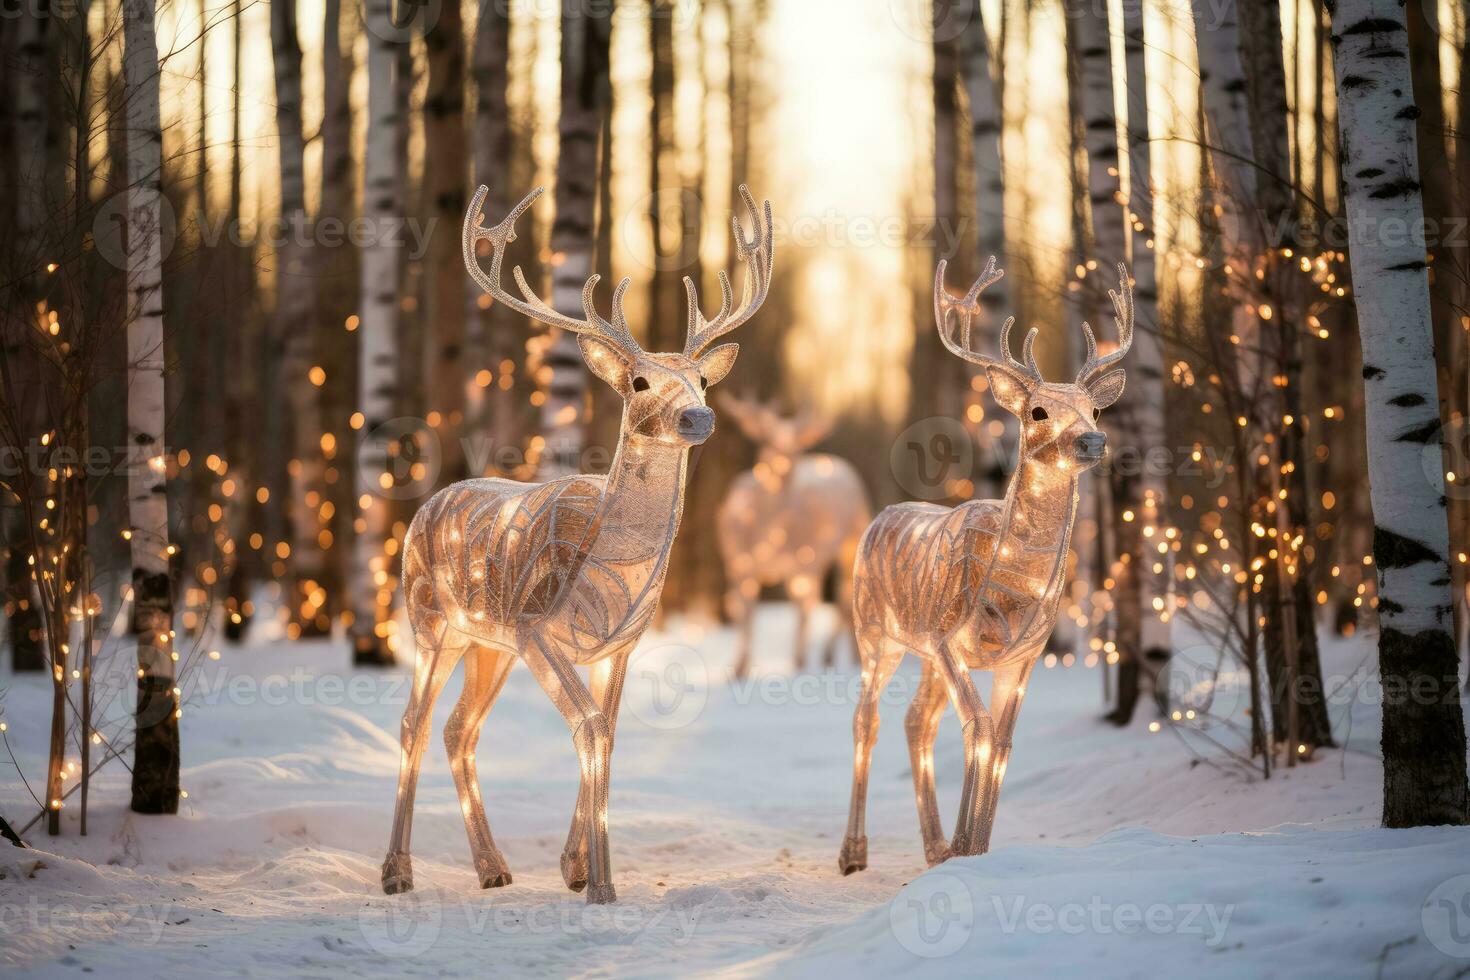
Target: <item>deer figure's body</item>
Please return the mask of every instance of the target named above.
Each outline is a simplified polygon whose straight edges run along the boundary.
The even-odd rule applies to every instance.
[[[764,404],[725,397],[720,406],[759,448],[757,466],[736,476],[717,514],[718,539],[727,583],[726,607],[741,632],[734,676],[745,677],[750,668],[753,614],[761,587],[782,585],[798,612],[794,665],[798,673],[803,667],[810,615],[820,603],[822,586],[834,566],[838,572],[836,599],[841,625],[827,641],[823,662],[832,667],[839,636],[851,633],[851,572],[858,541],[872,514],[867,494],[857,470],[840,457],[806,451],[825,436],[831,427],[805,412],[785,419]]]
[[[564,879],[575,891],[587,886],[589,903],[614,901],[606,829],[609,765],[627,658],[654,616],[682,511],[689,450],[712,434],[715,414],[705,405],[705,389],[727,375],[738,351],[736,345],[709,346],[755,313],[770,287],[772,241],[769,203],[762,215],[742,187],[756,235],[747,242],[736,221],[737,254],[747,267],[744,297],[736,310],[723,272],[721,314],[706,322],[689,281],[689,337],[683,353],[644,353],[632,338],[621,313],[627,279],[615,291],[611,321],[598,316],[592,299],[596,276],[583,289],[584,321],[557,313],[534,296],[515,269],[522,298],[500,288],[501,264],[516,221],[540,191],[525,198],[500,225],[487,229],[477,222],[487,189],[481,186],[466,215],[463,250],[471,275],[494,300],[551,325],[576,332],[587,366],[625,398],[619,444],[608,474],[566,477],[535,485],[494,478],[463,481],[438,492],[417,512],[406,536],[403,565],[404,594],[417,650],[412,694],[402,721],[402,756],[394,823],[381,881],[388,894],[411,889],[410,834],[415,789],[435,700],[459,661],[465,662],[464,690],[445,728],[445,742],[481,886],[489,888],[511,883],[509,869],[491,834],[479,790],[474,753],[480,729],[516,659],[524,661],[568,723],[581,765],[580,793],[561,863]],[[489,240],[494,253],[488,277],[478,265],[478,241]],[[590,684],[581,681],[578,666],[588,666]]]
[[[1101,358],[1086,324],[1089,358],[1073,384],[1044,383],[1031,355],[1035,329],[1026,338],[1023,364],[1009,356],[1009,320],[1002,331],[1002,361],[969,350],[969,337],[981,290],[1001,275],[992,260],[965,298],[950,296],[943,284],[944,263],[940,263],[935,286],[936,320],[942,340],[953,353],[984,366],[996,401],[1022,421],[1019,461],[1002,500],[969,501],[952,508],[923,503],[902,503],[883,510],[864,534],[856,560],[854,611],[863,675],[863,691],[854,716],[854,780],[848,828],[838,863],[844,875],[866,867],[865,807],[868,769],[878,725],[877,700],[906,652],[922,660],[922,680],[905,722],[926,859],[932,866],[954,855],[986,852],[1014,729],[1029,677],[1053,629],[1065,579],[1080,476],[1102,458],[1106,438],[1094,427],[1098,414],[1122,394],[1123,370],[1106,370],[1126,353],[1132,336],[1132,299],[1126,271],[1120,265],[1121,290],[1113,295],[1120,331],[1119,349]],[[944,840],[934,787],[933,744],[946,701],[953,704],[964,728],[965,778],[953,841]],[[968,671],[992,671],[991,709],[981,701]]]

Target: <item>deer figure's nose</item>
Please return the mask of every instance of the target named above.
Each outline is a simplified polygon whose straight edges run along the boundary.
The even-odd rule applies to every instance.
[[[1106,444],[1106,434],[1100,431],[1091,431],[1078,436],[1076,442],[1076,450],[1079,457],[1093,459],[1099,458],[1103,455]]]
[[[709,437],[714,429],[715,416],[713,411],[707,407],[699,406],[683,410],[678,417],[677,429],[680,436],[693,442],[701,442]]]

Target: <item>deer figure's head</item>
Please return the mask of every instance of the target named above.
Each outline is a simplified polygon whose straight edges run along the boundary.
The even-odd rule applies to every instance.
[[[934,292],[936,324],[943,343],[954,354],[985,369],[990,389],[998,404],[1022,422],[1021,463],[1029,460],[1067,470],[1085,470],[1100,462],[1104,455],[1107,436],[1095,426],[1102,411],[1118,400],[1124,389],[1125,371],[1111,368],[1127,354],[1132,342],[1134,311],[1131,283],[1125,266],[1119,263],[1120,290],[1110,292],[1119,332],[1119,343],[1115,351],[1099,356],[1096,339],[1089,324],[1082,324],[1088,354],[1073,383],[1049,383],[1042,378],[1032,350],[1038,331],[1034,327],[1026,334],[1019,362],[1010,352],[1009,333],[1015,318],[1007,318],[1000,334],[1000,360],[969,349],[973,322],[980,312],[979,297],[985,288],[1004,276],[992,256],[980,276],[963,297],[950,293],[944,285],[945,261],[938,263]]]
[[[575,333],[585,362],[591,371],[617,391],[624,400],[623,434],[628,438],[681,446],[702,444],[714,431],[714,412],[706,405],[706,389],[722,380],[735,364],[738,344],[710,345],[751,318],[766,298],[772,278],[773,228],[770,202],[759,211],[745,186],[739,188],[753,225],[753,237],[747,240],[737,217],[732,217],[737,259],[747,266],[740,305],[734,307],[729,279],[723,270],[718,274],[723,298],[719,313],[710,321],[700,311],[696,288],[689,277],[684,278],[688,301],[687,339],[682,353],[646,353],[631,335],[622,306],[631,279],[625,277],[614,289],[610,319],[604,319],[595,308],[594,291],[600,276],[589,277],[582,291],[583,320],[559,313],[534,294],[517,265],[512,272],[521,296],[515,296],[500,285],[505,248],[516,239],[514,224],[542,192],[540,187],[530,193],[496,226],[485,228],[479,219],[488,189],[480,185],[469,206],[463,228],[463,257],[471,277],[493,299],[533,319]],[[492,256],[488,275],[479,263],[476,250],[481,239],[491,242]]]
[[[769,404],[736,396],[721,396],[720,405],[723,411],[732,418],[745,436],[757,446],[759,459],[781,475],[790,468],[795,460],[825,438],[832,430],[832,422],[809,407],[804,407],[792,416],[782,415]]]

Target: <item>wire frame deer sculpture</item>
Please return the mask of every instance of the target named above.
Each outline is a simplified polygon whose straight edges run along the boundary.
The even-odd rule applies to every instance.
[[[965,296],[952,295],[944,285],[945,262],[938,263],[934,291],[936,325],[943,343],[955,355],[984,368],[995,400],[1022,423],[1017,465],[1003,500],[970,501],[951,508],[927,503],[902,503],[882,510],[863,537],[856,562],[854,608],[864,687],[854,717],[854,775],[848,826],[838,859],[844,875],[866,868],[865,802],[871,753],[878,732],[878,699],[906,652],[914,654],[922,663],[922,679],[905,721],[925,858],[931,866],[952,856],[986,853],[1016,722],[1031,671],[1054,627],[1068,562],[1069,542],[1077,507],[1079,476],[1102,460],[1107,438],[1095,425],[1101,412],[1122,396],[1126,374],[1116,366],[1132,343],[1134,308],[1128,272],[1119,264],[1120,289],[1110,293],[1120,334],[1117,349],[1100,356],[1091,327],[1084,323],[1087,358],[1072,384],[1044,382],[1033,355],[1036,328],[1026,334],[1020,362],[1012,356],[1008,339],[1014,316],[1001,328],[999,360],[969,348],[981,292],[1003,275],[992,258]],[[946,841],[937,809],[932,746],[946,701],[953,705],[962,724],[965,766],[960,809],[952,841]],[[987,710],[973,683],[970,670],[992,671],[991,707]]]
[[[798,610],[794,665],[798,673],[803,669],[810,616],[820,603],[823,583],[834,566],[838,572],[836,601],[841,624],[824,645],[823,665],[833,666],[840,636],[851,634],[851,570],[858,542],[871,517],[871,507],[861,478],[850,464],[837,456],[807,452],[830,432],[831,422],[806,409],[793,416],[782,416],[771,406],[731,396],[721,396],[720,407],[758,447],[757,465],[735,477],[717,515],[718,539],[728,585],[725,607],[740,629],[739,650],[734,672],[737,677],[747,677],[751,663],[753,614],[761,586],[781,585]]]
[[[533,293],[518,267],[513,270],[520,297],[502,287],[502,263],[517,220],[542,191],[529,194],[500,223],[486,229],[478,219],[488,190],[481,185],[468,208],[463,230],[463,255],[470,276],[489,297],[534,320],[575,333],[588,368],[624,398],[619,442],[607,475],[576,475],[538,484],[483,478],[457,483],[435,494],[415,515],[405,541],[402,584],[417,650],[412,693],[402,721],[399,787],[382,884],[388,894],[411,890],[410,833],[416,781],[428,738],[432,706],[458,661],[465,662],[464,690],[445,727],[444,738],[480,884],[486,888],[511,884],[511,872],[491,834],[478,784],[474,753],[481,728],[515,661],[524,661],[570,728],[580,763],[580,792],[560,865],[565,883],[595,904],[615,901],[607,838],[609,767],[627,658],[655,614],[682,511],[690,448],[710,438],[716,417],[706,403],[706,390],[732,370],[739,346],[714,342],[750,319],[766,299],[772,275],[773,241],[770,203],[758,210],[745,187],[740,189],[754,232],[749,240],[733,217],[737,256],[746,268],[741,302],[734,305],[729,280],[722,271],[720,313],[706,321],[689,278],[687,340],[682,353],[645,353],[631,335],[622,309],[628,278],[613,293],[610,318],[603,318],[594,306],[595,274],[582,289],[582,318],[558,313]],[[488,275],[476,255],[481,240],[492,246]],[[589,667],[589,684],[580,679],[578,666]]]

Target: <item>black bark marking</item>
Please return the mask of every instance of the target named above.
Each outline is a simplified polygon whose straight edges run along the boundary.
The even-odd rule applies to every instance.
[[[1444,557],[1420,542],[1379,526],[1375,526],[1373,550],[1375,564],[1381,569],[1405,568],[1425,561],[1443,563]],[[1380,596],[1380,605],[1388,601],[1387,597]]]
[[[1373,380],[1384,376],[1385,372],[1383,370],[1371,365],[1365,365],[1362,372],[1364,379],[1369,380]]]
[[[1428,263],[1421,260],[1416,260],[1386,267],[1385,271],[1420,271],[1428,268]]]
[[[1400,177],[1384,184],[1369,193],[1369,197],[1375,199],[1387,199],[1410,196],[1419,193],[1421,186],[1418,182],[1405,177]]]
[[[1405,107],[1398,112],[1395,117],[1399,119],[1416,120],[1420,117],[1421,113],[1417,106],[1411,104]]]
[[[1427,445],[1438,436],[1441,426],[1440,420],[1435,418],[1416,428],[1407,430],[1396,437],[1395,442],[1409,442]]]
[[[1369,79],[1365,77],[1353,75],[1349,75],[1344,78],[1341,84],[1342,88],[1349,90],[1354,90],[1362,88],[1372,87],[1374,83]]]
[[[1422,395],[1415,393],[1406,393],[1390,399],[1388,403],[1397,407],[1409,407],[1421,405],[1425,403],[1425,399]]]
[[[1383,175],[1385,171],[1378,168],[1366,168],[1358,172],[1354,176],[1361,179],[1369,179]]]
[[[1402,32],[1406,31],[1404,25],[1395,20],[1384,18],[1366,18],[1342,30],[1341,36],[1345,37],[1362,34],[1373,34]]]

